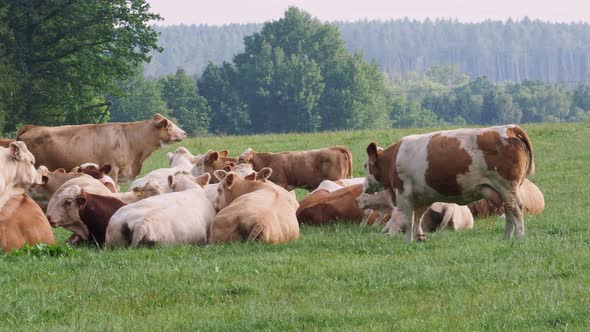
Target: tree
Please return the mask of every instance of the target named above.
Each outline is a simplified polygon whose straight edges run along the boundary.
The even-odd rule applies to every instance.
[[[95,115],[104,113],[105,94],[119,94],[117,82],[132,75],[137,65],[149,60],[148,51],[160,49],[156,46],[157,34],[147,23],[151,21],[160,19],[159,15],[151,13],[145,0],[127,0],[65,1],[61,0],[31,1],[8,0],[3,3],[7,20],[2,22],[10,33],[3,36],[0,44],[8,45],[9,57],[13,62],[18,83],[13,89],[12,116],[14,122],[53,124],[91,121]]]
[[[106,99],[113,104],[110,109],[110,120],[117,122],[126,122],[146,120],[152,118],[154,114],[159,113],[168,117],[171,111],[167,108],[166,103],[161,97],[159,87],[157,82],[143,79],[143,68],[138,65],[135,75],[125,80],[118,83],[118,89],[126,93],[122,96],[110,96]]]
[[[236,76],[235,68],[229,63],[225,62],[222,66],[217,66],[211,63],[207,66],[199,79],[197,83],[200,93],[206,100],[211,109],[211,118],[210,131],[215,133],[230,134],[239,134],[246,133],[251,124],[246,105],[242,100],[234,87]]]
[[[210,109],[205,99],[198,94],[198,88],[195,80],[188,75],[183,69],[178,69],[175,75],[166,76],[160,79],[159,82],[162,98],[166,101],[168,108],[171,109],[171,115],[178,120],[183,129],[187,131],[190,135],[195,135],[208,132],[210,120]]]

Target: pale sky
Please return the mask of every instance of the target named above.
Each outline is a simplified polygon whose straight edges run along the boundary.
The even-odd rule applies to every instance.
[[[199,24],[220,25],[232,23],[258,23],[281,18],[288,6],[295,5],[323,21],[351,21],[363,19],[393,19],[407,17],[411,19],[438,18],[450,18],[465,22],[478,22],[488,19],[499,20],[520,19],[527,15],[532,19],[539,19],[555,22],[590,22],[590,0],[363,0],[359,1],[339,0],[180,0],[147,0],[150,4],[153,12],[159,13],[165,20],[156,23],[160,25],[185,24]]]

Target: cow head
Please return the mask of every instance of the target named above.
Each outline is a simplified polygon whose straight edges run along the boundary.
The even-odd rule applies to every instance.
[[[194,156],[186,147],[180,147],[175,150],[175,153],[169,152],[166,155],[171,167],[177,167],[189,169],[193,167],[201,155]]]
[[[163,190],[158,182],[153,180],[148,180],[143,186],[139,187],[135,187],[132,189],[133,191],[140,200],[143,199],[165,193],[165,191]]]
[[[238,160],[238,164],[248,164],[252,162],[252,160],[254,153],[253,149],[249,148],[248,148],[239,156]]]
[[[88,229],[81,219],[79,213],[81,203],[85,204],[86,203],[76,198],[84,191],[78,185],[73,185],[66,188],[60,193],[54,196],[50,201],[48,206],[46,215],[49,222],[52,227],[62,227],[69,230],[83,239],[87,241],[89,232]]]
[[[368,157],[364,165],[365,173],[366,174],[365,181],[363,187],[363,192],[370,193],[374,193],[383,190],[384,186],[380,180],[383,178],[384,174],[381,174],[381,168],[379,164],[379,158],[381,157],[383,149],[379,148],[375,142],[371,142],[367,148],[367,153]]]
[[[204,188],[209,182],[212,176],[208,173],[205,173],[199,176],[195,177],[187,172],[178,172],[173,175],[168,176],[168,182],[169,186],[173,192],[178,192],[187,190],[191,189]]]
[[[109,164],[105,164],[101,166],[93,163],[86,163],[72,169],[70,173],[83,173],[88,175],[98,180],[109,189],[113,193],[117,192],[117,186],[113,179],[108,175],[112,169],[112,166]]]
[[[383,190],[373,194],[363,193],[356,198],[357,204],[360,209],[385,210],[390,210],[394,208],[392,202],[391,195],[389,190]]]
[[[155,114],[153,118],[154,124],[157,129],[159,129],[159,135],[160,141],[162,146],[184,140],[187,136],[186,132],[181,129],[173,123],[168,119],[159,114]]]
[[[224,167],[228,165],[223,159],[223,155],[227,155],[227,151],[223,151],[219,152],[210,150],[203,156],[203,158],[197,161],[194,168],[191,171],[192,175],[199,176],[205,173],[208,173],[214,176],[214,171],[224,169]],[[210,179],[212,183],[217,183],[218,180],[214,177]]]
[[[11,179],[14,187],[25,191],[32,185],[39,185],[43,184],[42,174],[35,169],[35,158],[31,152],[29,151],[24,142],[18,141],[9,143],[9,154],[7,162],[2,165],[3,170],[6,170],[15,176]],[[11,181],[8,179],[4,179],[6,180]]]

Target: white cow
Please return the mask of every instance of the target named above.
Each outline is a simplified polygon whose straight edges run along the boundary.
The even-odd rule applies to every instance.
[[[174,153],[168,152],[166,156],[170,164],[170,168],[175,168],[181,170],[190,171],[194,167],[197,162],[203,158],[203,155],[193,155],[187,148],[183,147],[178,147]]]
[[[11,142],[7,148],[0,147],[0,210],[8,200],[13,196],[25,193],[30,186],[36,184],[42,184],[42,176],[34,167],[35,161],[34,157],[23,142]]]
[[[121,208],[111,217],[107,228],[105,245],[109,247],[119,247],[130,246],[135,247],[141,244],[152,245],[158,244],[163,245],[186,244],[206,244],[208,231],[215,217],[215,210],[206,197],[202,188],[197,188],[184,191],[155,196]]]

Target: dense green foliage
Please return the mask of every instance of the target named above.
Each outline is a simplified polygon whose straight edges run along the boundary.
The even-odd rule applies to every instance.
[[[119,93],[117,81],[127,78],[139,64],[149,59],[148,52],[156,49],[157,33],[148,25],[148,21],[160,19],[158,15],[149,12],[149,5],[143,0],[121,0],[73,1],[50,0],[46,1],[26,1],[9,0],[0,2],[0,97],[1,109],[5,110],[3,123],[5,131],[13,131],[20,124],[25,123],[50,125],[68,123],[83,123],[107,120],[105,95]]]
[[[240,243],[199,247],[185,246],[121,250],[75,249],[77,254],[52,257],[48,255],[0,255],[0,329],[12,331],[51,330],[201,330],[206,331],[285,330],[443,330],[447,331],[516,330],[558,330],[587,331],[590,327],[590,245],[588,215],[590,211],[589,168],[590,150],[585,148],[590,132],[587,124],[537,124],[524,126],[531,138],[535,151],[536,174],[532,179],[545,194],[546,210],[541,216],[525,216],[527,235],[523,241],[503,239],[504,220],[498,217],[477,220],[473,230],[462,232],[446,231],[429,235],[425,243],[406,244],[401,236],[390,238],[373,229],[342,223],[321,227],[303,227],[299,241],[283,245]],[[354,176],[362,176],[366,145],[374,139],[383,147],[404,135],[426,132],[433,129],[399,129],[232,137],[222,136],[191,139],[155,152],[144,165],[143,174],[168,164],[165,154],[182,144],[195,153],[213,149],[229,149],[231,155],[237,155],[248,147],[266,151],[310,149],[339,144],[350,146],[354,159]],[[55,229],[58,240],[64,242],[70,232]]]
[[[590,73],[590,65],[587,59],[590,52],[590,24],[583,23],[557,24],[525,18],[519,21],[487,21],[479,23],[462,23],[444,19],[417,21],[408,19],[380,21],[335,22],[347,47],[350,52],[362,51],[367,59],[374,59],[389,76],[407,78],[410,72],[424,73],[428,68],[441,64],[457,64],[462,71],[473,77],[487,76],[493,81],[505,81],[541,80],[547,82],[588,80]],[[232,59],[233,55],[242,51],[245,47],[241,41],[244,36],[262,30],[262,24],[232,24],[219,27],[209,26],[182,26],[156,27],[162,34],[159,44],[166,49],[162,54],[154,54],[153,61],[146,66],[146,76],[158,76],[174,73],[178,67],[185,68],[189,74],[199,74],[210,61],[219,64]]]

